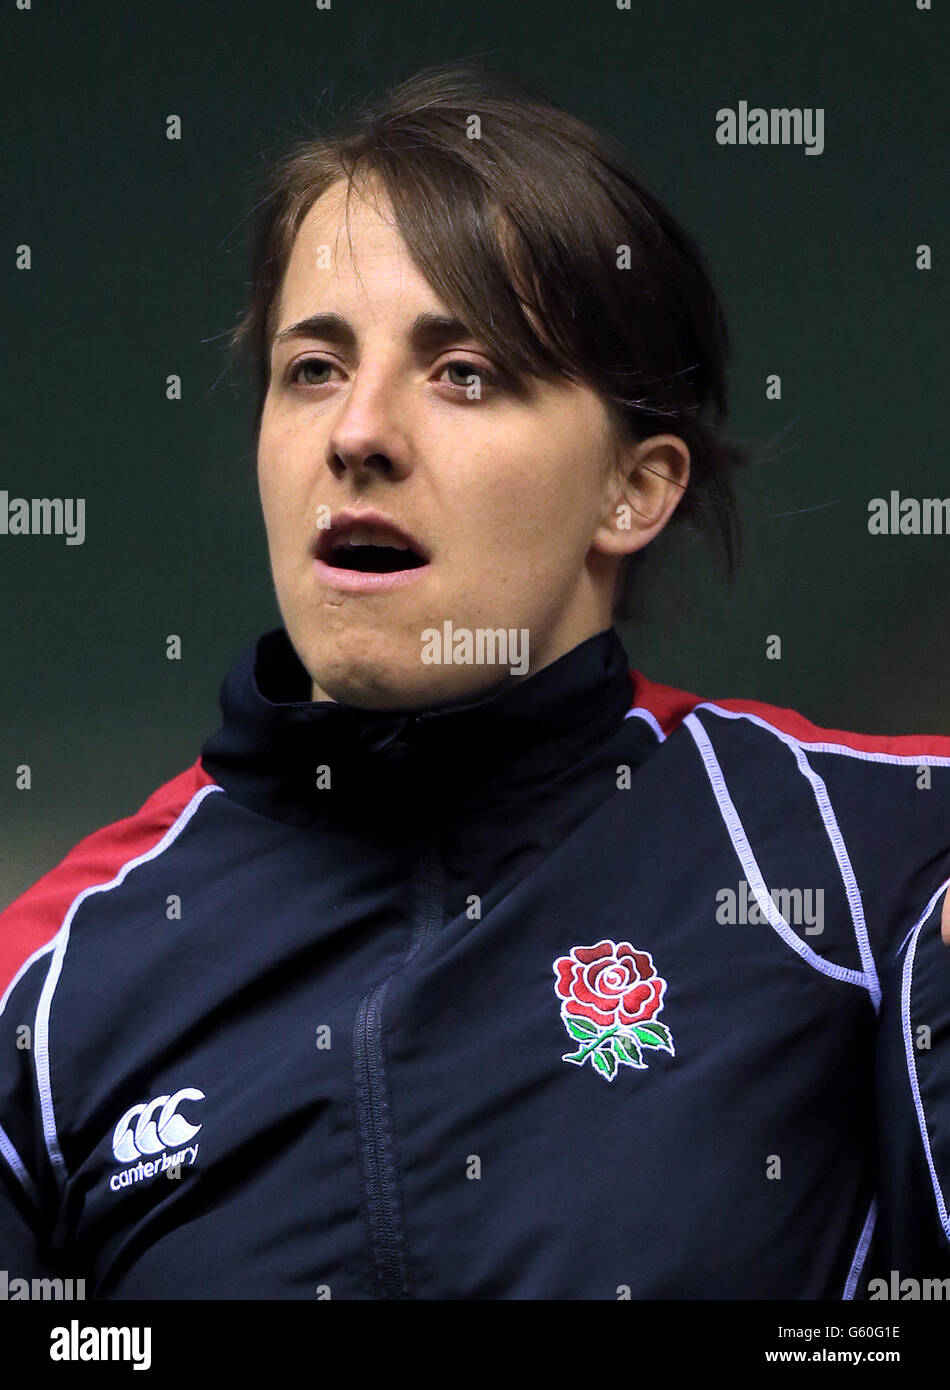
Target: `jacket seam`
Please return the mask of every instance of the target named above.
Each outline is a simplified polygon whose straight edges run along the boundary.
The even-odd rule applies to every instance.
[[[793,752],[800,774],[810,783],[823,826],[836,860],[850,910],[856,943],[876,1013],[880,1010],[881,990],[875,962],[868,935],[860,890],[825,781],[809,762],[802,742],[786,732],[768,725],[756,720]],[[750,716],[708,705],[717,714],[725,718],[746,718]]]
[[[728,834],[760,911],[781,939],[815,970],[832,978],[865,988],[873,1000],[873,988],[865,972],[852,970],[829,961],[820,956],[797,935],[778,909],[769,893],[744,827],[729,792],[725,779],[708,734],[694,713],[690,713],[683,722],[696,743]]]

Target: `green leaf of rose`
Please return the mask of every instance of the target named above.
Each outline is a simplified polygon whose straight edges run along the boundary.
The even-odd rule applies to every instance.
[[[634,1034],[644,1045],[654,1048],[661,1048],[673,1053],[671,1032],[663,1023],[651,1022],[637,1025],[632,1030]]]
[[[617,1060],[610,1046],[595,1051],[592,1055],[592,1062],[602,1074],[609,1078],[613,1077],[617,1069]]]
[[[628,1060],[630,1064],[642,1068],[646,1066],[643,1062],[638,1044],[633,1038],[619,1033],[614,1040],[618,1049]]]
[[[598,1030],[594,1024],[588,1020],[571,1017],[566,1020],[566,1025],[568,1030],[572,1036],[580,1040],[592,1038]]]

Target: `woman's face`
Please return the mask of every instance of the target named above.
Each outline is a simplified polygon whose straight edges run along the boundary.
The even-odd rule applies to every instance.
[[[352,196],[347,228],[344,222],[345,185],[340,181],[314,205],[300,227],[282,286],[258,448],[259,482],[276,594],[288,635],[314,683],[314,699],[330,698],[369,708],[399,708],[480,693],[508,675],[534,672],[609,625],[613,582],[619,558],[644,544],[665,524],[681,492],[677,485],[664,492],[653,474],[626,495],[650,508],[649,523],[617,528],[617,472],[607,466],[611,445],[607,411],[588,387],[534,381],[517,392],[504,383],[479,343],[460,325],[411,260],[385,200]],[[337,563],[346,531],[335,529],[344,510],[353,519],[371,511],[405,533],[427,563],[384,575],[360,573]],[[499,664],[465,659],[460,633],[488,630],[510,633],[514,644]],[[686,447],[671,436],[659,436],[669,472]],[[353,543],[398,540],[383,529],[350,533]],[[406,551],[386,554],[386,561],[404,567]],[[375,553],[354,550],[351,564]]]

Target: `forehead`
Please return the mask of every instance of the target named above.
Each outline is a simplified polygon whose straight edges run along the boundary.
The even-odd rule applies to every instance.
[[[421,308],[444,309],[444,305],[413,262],[384,192],[372,183],[367,188],[352,186],[347,206],[347,182],[342,179],[330,187],[307,212],[296,235],[281,289],[277,328],[306,313],[349,305],[354,312],[356,307],[398,310],[400,305],[411,300],[413,314]]]

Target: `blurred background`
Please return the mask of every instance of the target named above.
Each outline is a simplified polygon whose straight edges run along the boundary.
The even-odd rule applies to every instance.
[[[144,6],[105,0],[83,8],[35,1],[28,11],[6,5],[0,23],[6,95],[4,437],[0,484],[11,496],[85,497],[87,539],[0,536],[3,631],[0,689],[0,909],[99,825],[132,813],[157,786],[193,761],[218,722],[217,689],[239,649],[278,622],[254,477],[251,385],[229,366],[224,339],[245,305],[253,208],[266,162],[337,113],[429,64],[474,57],[525,82],[622,141],[644,181],[698,239],[711,264],[733,336],[731,438],[767,451],[740,482],[747,546],[743,570],[731,591],[716,576],[699,539],[681,535],[645,592],[646,617],[620,627],[632,664],[654,679],[714,697],[741,696],[793,707],[818,724],[873,733],[950,732],[950,651],[946,621],[950,536],[869,536],[868,501],[876,496],[950,497],[945,434],[947,177],[946,6],[921,11],[914,0],[870,7],[858,0],[637,0],[625,11],[612,0],[487,1],[452,7],[429,0],[266,0],[157,0]],[[805,146],[718,146],[716,110],[749,106],[825,109],[824,152],[806,156]],[[182,660],[165,660],[167,634],[182,637]],[[181,375],[182,400],[166,400],[165,378]],[[31,765],[32,790],[16,790],[15,768]],[[181,116],[182,140],[165,139],[167,115]],[[934,269],[916,269],[918,245],[932,247]],[[16,270],[16,246],[31,246],[32,269]],[[766,400],[768,375],[781,375],[782,400]],[[766,639],[781,636],[782,660],[766,659]]]

